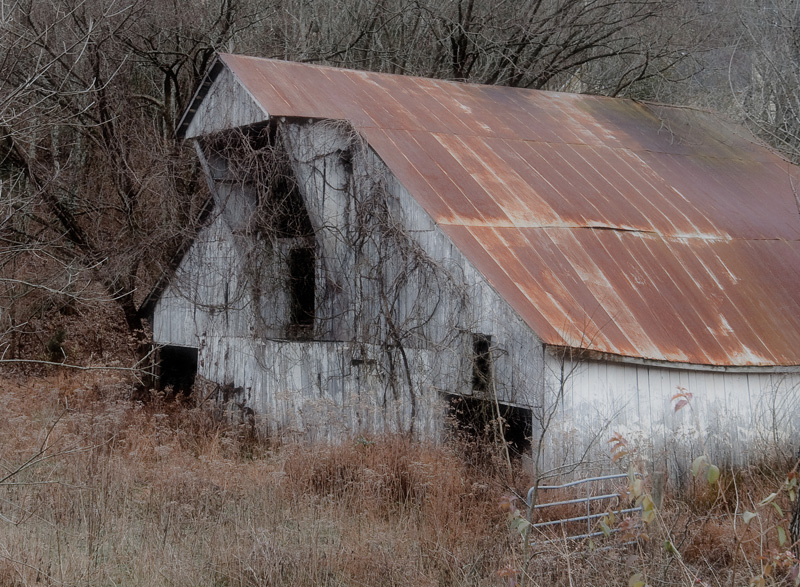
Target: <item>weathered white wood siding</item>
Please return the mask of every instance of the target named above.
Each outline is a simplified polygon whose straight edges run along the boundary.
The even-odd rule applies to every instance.
[[[797,439],[797,423],[800,416],[800,372],[777,373],[752,369],[744,371],[662,367],[618,362],[570,361],[548,353],[546,386],[550,394],[555,394],[563,380],[565,389],[554,427],[554,437],[565,441],[551,447],[550,460],[565,464],[580,458],[588,443],[595,442],[593,456],[608,455],[607,440],[617,431],[640,449],[642,457],[653,461],[654,466],[668,463],[671,469],[684,469],[696,457],[705,453],[716,463],[744,464],[771,456],[774,449],[782,448],[791,450],[790,441]],[[679,392],[691,393],[690,404],[676,412],[673,398]]]
[[[407,430],[410,416],[406,399],[391,397],[380,383],[385,376],[381,350],[372,345],[332,341],[297,341],[264,339],[253,336],[253,299],[247,292],[237,288],[240,264],[233,236],[220,215],[201,234],[184,258],[173,281],[161,296],[154,317],[154,340],[159,344],[198,348],[198,376],[237,389],[236,401],[256,411],[265,430],[271,433],[301,433],[310,438],[328,438],[358,432],[397,432]],[[421,435],[435,437],[442,414],[438,396],[425,382],[430,374],[433,357],[429,352],[409,349],[415,384],[422,389],[416,427]],[[237,293],[226,297],[226,288]]]
[[[154,314],[154,337],[157,343],[191,347],[199,347],[204,338],[217,332],[225,332],[227,336],[244,337],[249,334],[252,321],[248,311],[251,301],[246,289],[240,287],[241,261],[233,236],[221,216],[217,215],[209,225],[202,230],[182,261],[169,285],[162,294]]]
[[[184,132],[184,138],[192,138],[213,133],[256,123],[267,119],[268,115],[258,103],[254,100],[243,86],[234,80],[234,74],[227,68],[223,68],[219,73],[203,99],[199,104],[198,108]]]

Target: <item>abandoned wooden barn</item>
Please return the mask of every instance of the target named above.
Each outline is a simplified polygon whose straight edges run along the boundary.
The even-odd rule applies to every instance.
[[[260,416],[266,429],[320,438],[379,431],[409,431],[418,436],[438,437],[447,405],[455,398],[504,413],[515,448],[549,426],[548,460],[563,463],[580,457],[592,442],[602,452],[612,431],[638,442],[676,451],[708,450],[714,459],[740,459],[794,433],[800,360],[800,214],[796,192],[800,171],[755,142],[747,132],[704,112],[608,98],[475,85],[331,68],[221,54],[182,122],[181,133],[194,141],[214,198],[214,213],[160,293],[152,323],[166,381],[182,382],[195,373],[221,386]],[[673,395],[692,393],[691,408],[674,412]]]

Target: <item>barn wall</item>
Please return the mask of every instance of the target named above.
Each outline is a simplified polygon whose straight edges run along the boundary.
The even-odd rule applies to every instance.
[[[330,440],[356,434],[367,433],[403,432],[409,430],[410,414],[406,401],[391,394],[391,389],[382,384],[385,374],[385,360],[353,358],[367,355],[381,357],[380,350],[361,345],[357,347],[343,342],[317,341],[258,341],[228,337],[209,337],[203,341],[200,375],[212,381],[225,383],[234,388],[232,400],[253,409],[259,416],[260,425],[270,434],[300,436],[312,440]],[[418,405],[419,414],[415,421],[415,433],[425,437],[436,437],[441,407],[436,393],[421,393]],[[415,383],[420,384],[429,365],[430,357],[422,353],[413,353]]]
[[[406,399],[396,396],[385,384],[387,370],[385,350],[374,345],[337,341],[294,341],[256,337],[258,308],[247,288],[239,288],[242,267],[233,236],[220,214],[200,235],[183,260],[172,282],[162,295],[154,315],[154,339],[157,344],[198,348],[198,376],[225,387],[234,403],[255,410],[261,429],[272,434],[299,434],[312,439],[330,439],[343,434],[406,431],[410,425],[410,408]],[[442,413],[439,395],[428,383],[434,362],[432,353],[408,348],[414,384],[419,390],[415,429],[421,436],[437,437]]]
[[[244,337],[250,332],[252,321],[249,311],[251,300],[245,288],[240,287],[241,259],[233,237],[222,217],[217,215],[209,225],[202,230],[182,261],[169,285],[162,294],[155,311],[153,321],[154,339],[157,343],[198,348],[203,338],[214,332],[226,332],[228,336]]]
[[[549,447],[549,461],[560,463],[572,462],[580,457],[588,443],[595,442],[594,455],[608,455],[608,439],[615,433],[621,433],[655,467],[668,466],[678,477],[697,456],[705,454],[715,463],[745,464],[769,458],[778,450],[792,451],[791,442],[797,440],[796,423],[800,413],[800,373],[741,372],[672,368],[615,362],[575,361],[547,354],[547,387],[554,396],[564,380],[564,391],[551,436],[560,440]],[[674,395],[687,392],[691,394],[690,404],[676,412]]]

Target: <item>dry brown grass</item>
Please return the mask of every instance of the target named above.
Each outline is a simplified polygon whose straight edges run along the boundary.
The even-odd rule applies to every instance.
[[[507,472],[487,458],[481,466],[468,463],[461,452],[473,447],[434,447],[397,437],[353,439],[336,446],[291,444],[275,445],[253,439],[247,428],[222,422],[211,408],[164,401],[156,396],[144,403],[132,401],[132,386],[123,376],[51,372],[35,377],[5,375],[0,413],[0,463],[8,472],[35,454],[47,436],[49,458],[11,477],[0,488],[0,585],[509,585],[523,568],[520,535],[511,530],[501,504],[510,492],[523,493],[530,480],[518,473],[510,481]],[[726,485],[716,496],[700,485],[683,500],[673,495],[641,545],[600,551],[556,545],[533,547],[527,585],[627,585],[631,574],[641,572],[651,585],[687,585],[698,579],[710,585],[730,585],[733,562],[738,556],[738,584],[746,584],[776,545],[773,534],[731,527],[732,494],[749,504],[767,495],[774,480],[761,472],[737,477],[738,492]],[[669,554],[662,545],[669,537],[683,554],[681,558]]]
[[[131,386],[123,379],[108,376],[56,374],[31,380],[6,378],[0,413],[0,438],[3,467],[11,469],[35,453],[49,429],[52,458],[13,477],[1,489],[0,584],[169,584],[192,585],[298,584],[359,585],[396,584],[478,584],[495,580],[496,560],[510,550],[512,540],[497,504],[504,488],[497,477],[487,477],[465,465],[452,450],[411,443],[400,437],[355,441],[336,446],[255,444],[246,432],[216,419],[212,410],[154,400],[143,404],[130,401]]]

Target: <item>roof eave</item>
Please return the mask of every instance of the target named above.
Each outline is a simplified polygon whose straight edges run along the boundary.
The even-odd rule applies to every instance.
[[[694,363],[651,359],[622,355],[590,349],[548,344],[544,343],[546,351],[557,358],[584,361],[619,363],[649,367],[697,371],[729,373],[800,373],[800,365],[723,365]]]

